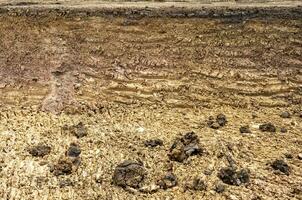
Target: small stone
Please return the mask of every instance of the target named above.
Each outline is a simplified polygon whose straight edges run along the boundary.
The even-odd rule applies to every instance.
[[[80,145],[74,144],[76,143],[71,143],[69,148],[68,149],[66,153],[67,156],[72,157],[77,157],[81,154],[81,150],[79,146]]]
[[[220,183],[218,183],[217,185],[216,183],[214,190],[218,193],[223,193],[225,190],[225,185],[224,185]]]
[[[265,123],[259,126],[259,129],[263,132],[276,132],[276,128],[273,124],[269,122],[270,123]]]
[[[29,149],[29,153],[33,156],[38,157],[44,157],[44,156],[49,154],[51,150],[51,147],[47,145],[46,145],[41,144],[37,145]]]
[[[288,130],[284,127],[283,126],[280,130],[281,133],[286,133],[287,131]]]
[[[163,141],[159,139],[149,139],[151,140],[146,140],[144,143],[146,147],[152,147],[153,148],[157,146],[162,146],[163,145]]]
[[[240,133],[251,133],[250,129],[248,125],[244,126],[241,126],[239,130],[240,130]]]
[[[301,160],[302,160],[302,153],[298,154],[298,159]]]
[[[140,187],[142,182],[144,181],[145,177],[147,174],[146,170],[141,162],[126,160],[117,166],[114,172],[112,179],[114,184],[121,187],[126,188],[124,187],[138,188]]]
[[[227,121],[226,116],[224,114],[221,114],[217,115],[217,116],[216,120],[218,124],[222,127],[222,126],[226,125]]]
[[[290,118],[291,116],[291,114],[287,111],[285,111],[281,113],[280,116],[280,117],[285,118]]]
[[[289,175],[291,170],[290,169],[290,168],[286,162],[282,160],[275,160],[271,165],[271,167],[275,170],[279,171],[287,175]]]
[[[162,179],[158,181],[158,185],[161,186],[159,187],[165,190],[176,186],[178,183],[177,177],[171,172],[168,172]]]
[[[293,155],[289,153],[285,153],[285,157],[288,159],[292,159],[293,157]]]

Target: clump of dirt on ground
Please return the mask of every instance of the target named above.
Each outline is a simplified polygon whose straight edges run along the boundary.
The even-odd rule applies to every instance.
[[[72,173],[73,169],[73,164],[71,160],[69,159],[60,159],[54,166],[51,170],[55,176],[66,175],[70,175]]]
[[[160,179],[157,184],[161,187],[160,188],[164,189],[164,190],[175,187],[176,185],[177,187],[178,181],[178,180],[174,173],[170,172],[168,172],[165,176]]]
[[[163,141],[160,139],[149,139],[151,140],[146,140],[144,143],[145,146],[148,147],[152,147],[153,148],[157,146],[162,146],[163,145]]]
[[[287,163],[283,160],[278,160],[278,159],[274,161],[271,165],[272,168],[277,171],[281,172],[286,175],[290,175],[291,169]]]
[[[67,151],[66,150],[66,155],[70,157],[77,157],[81,154],[81,150],[78,144],[74,143],[71,143]]]
[[[239,130],[241,134],[242,133],[251,133],[250,127],[247,125],[243,126],[241,126]]]
[[[207,123],[209,127],[215,129],[219,129],[221,127],[225,126],[227,122],[226,116],[224,114],[220,114],[216,116],[216,120],[213,116],[210,116]]]
[[[118,165],[115,169],[114,172],[112,179],[113,183],[114,184],[121,187],[128,187],[137,188],[141,187],[144,180],[147,174],[146,170],[141,162],[126,160]]]
[[[220,169],[218,176],[223,182],[227,184],[232,185],[238,186],[242,184],[249,183],[250,179],[249,171],[245,169],[237,170],[231,167],[226,167],[228,168],[224,168]]]
[[[29,149],[29,153],[33,156],[38,157],[43,157],[47,155],[51,152],[51,147],[47,145],[43,144],[39,144],[35,146],[34,146]]]
[[[188,132],[190,133],[186,133],[183,137],[179,138],[176,139],[170,149],[168,154],[169,158],[173,161],[182,162],[188,158],[190,156],[199,155],[203,153],[203,149],[201,148],[199,143],[199,139],[196,133],[192,132]]]
[[[185,188],[186,189],[197,191],[205,191],[207,188],[207,186],[204,180],[200,177],[194,177],[193,181],[191,182],[193,183],[188,183]]]
[[[272,133],[276,132],[276,128],[274,124],[270,122],[262,124],[259,126],[259,129],[263,132],[272,132]]]
[[[81,138],[87,136],[87,129],[83,123],[81,122],[79,123],[78,124],[67,128],[69,130],[70,130],[71,133],[78,138]]]

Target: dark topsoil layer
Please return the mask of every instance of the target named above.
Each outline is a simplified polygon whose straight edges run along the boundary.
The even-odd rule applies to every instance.
[[[302,7],[298,6],[280,7],[276,6],[260,7],[252,7],[254,6],[246,7],[224,6],[208,7],[210,6],[182,7],[175,6],[165,7],[147,7],[149,6],[141,7],[132,6],[126,7],[79,7],[72,7],[56,5],[52,6],[43,6],[34,4],[24,5],[4,5],[0,6],[0,14],[5,14],[15,16],[30,16],[34,17],[53,16],[67,17],[82,16],[117,16],[134,18],[145,17],[162,17],[185,18],[231,18],[240,19],[263,18],[269,17],[270,18],[295,19],[302,19]]]

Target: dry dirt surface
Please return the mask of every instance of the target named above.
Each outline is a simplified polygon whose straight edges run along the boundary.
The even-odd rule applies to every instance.
[[[268,4],[253,7],[237,6],[198,6],[176,7],[141,4],[118,7],[98,4],[94,6],[51,4],[22,3],[13,4],[1,1],[0,16],[0,199],[201,199],[262,200],[271,199],[302,199],[302,9],[298,2],[275,7]]]

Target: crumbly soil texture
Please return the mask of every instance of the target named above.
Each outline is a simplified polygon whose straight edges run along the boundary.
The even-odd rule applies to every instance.
[[[277,7],[231,8],[221,7],[159,8],[155,7],[121,8],[107,6],[103,8],[67,7],[58,4],[50,6],[22,3],[0,5],[0,199],[201,199],[230,199],[234,200],[265,199],[302,200],[302,6]]]

